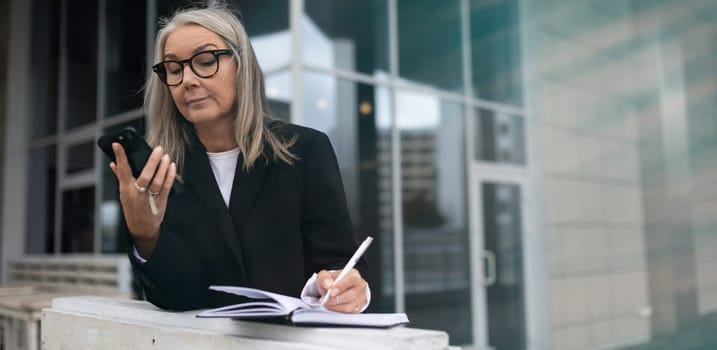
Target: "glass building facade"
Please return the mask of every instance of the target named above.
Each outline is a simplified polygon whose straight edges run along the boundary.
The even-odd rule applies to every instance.
[[[371,271],[372,311],[404,311],[410,317],[412,327],[446,330],[453,345],[476,349],[717,349],[717,138],[717,3],[709,0],[273,0],[236,2],[264,72],[271,109],[276,117],[327,132],[336,150],[356,232],[377,239],[367,255]],[[8,45],[5,51],[3,145],[1,266],[14,257],[33,254],[105,254],[126,252],[115,179],[94,142],[100,134],[129,125],[146,132],[141,90],[149,68],[157,20],[192,2],[175,0],[9,0],[8,5]]]

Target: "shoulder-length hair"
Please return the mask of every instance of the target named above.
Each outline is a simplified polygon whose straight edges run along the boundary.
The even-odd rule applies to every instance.
[[[262,155],[274,161],[278,159],[291,164],[296,157],[288,150],[296,139],[284,140],[274,134],[267,124],[272,119],[265,96],[263,75],[243,25],[230,9],[222,5],[212,5],[207,8],[179,10],[171,18],[160,21],[162,25],[156,36],[154,55],[154,64],[162,59],[167,38],[171,32],[179,26],[193,24],[199,25],[219,35],[231,49],[238,64],[236,79],[237,97],[234,108],[235,114],[233,126],[235,140],[244,158],[243,170],[248,172]],[[151,70],[145,87],[144,108],[149,117],[150,130],[147,141],[153,146],[161,145],[166,153],[176,162],[179,175],[183,174],[184,159],[187,145],[191,143],[193,130],[189,123],[181,116],[176,108],[169,89]]]

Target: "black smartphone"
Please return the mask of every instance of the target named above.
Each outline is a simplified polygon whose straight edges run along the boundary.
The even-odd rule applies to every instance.
[[[119,130],[105,134],[98,139],[97,143],[100,148],[113,162],[116,162],[115,156],[111,146],[115,142],[120,144],[125,150],[132,173],[135,178],[139,176],[147,161],[152,151],[152,149],[133,127],[129,126]]]
[[[124,148],[133,176],[138,179],[152,152],[152,148],[147,143],[142,136],[138,134],[135,128],[129,126],[119,130],[108,133],[100,137],[97,141],[99,148],[114,162],[116,162],[115,156],[111,146],[115,142],[119,143]],[[181,193],[183,188],[182,185],[175,181],[170,192],[170,196],[176,193]]]

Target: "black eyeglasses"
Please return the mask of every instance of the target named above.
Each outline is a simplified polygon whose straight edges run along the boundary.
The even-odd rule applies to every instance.
[[[183,77],[184,65],[188,64],[190,68],[198,77],[205,78],[209,78],[218,72],[219,68],[219,56],[224,55],[232,55],[234,51],[227,49],[220,49],[216,50],[210,50],[198,52],[188,59],[178,61],[172,60],[163,61],[152,66],[152,70],[156,73],[162,82],[169,86],[176,86],[182,83]]]

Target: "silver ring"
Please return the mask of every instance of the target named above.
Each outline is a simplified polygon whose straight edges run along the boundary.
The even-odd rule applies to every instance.
[[[148,189],[147,191],[148,193],[151,197],[155,197],[159,195],[160,192],[159,191],[157,192],[152,192],[152,191]]]
[[[147,188],[146,187],[142,187],[137,184],[137,182],[135,182],[134,185],[137,190],[141,193],[143,193],[147,191]]]
[[[337,306],[338,305],[343,304],[343,300],[341,296],[337,296],[336,299]]]

